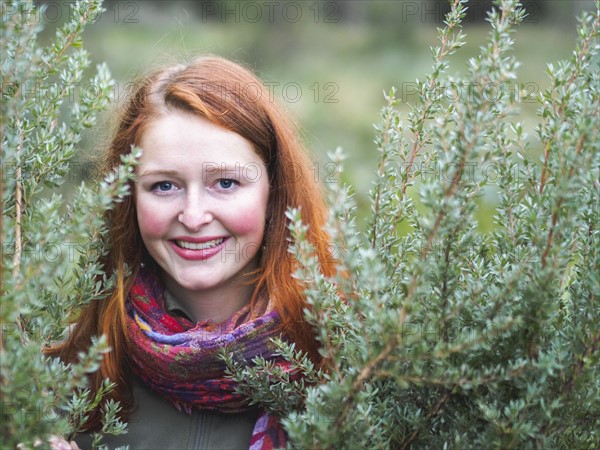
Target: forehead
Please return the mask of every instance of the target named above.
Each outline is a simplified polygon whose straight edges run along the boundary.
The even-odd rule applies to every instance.
[[[182,111],[174,110],[150,122],[142,134],[139,144],[143,151],[140,164],[144,165],[149,163],[160,164],[169,164],[177,161],[183,164],[192,164],[200,162],[207,163],[243,164],[260,161],[260,158],[251,143],[240,135],[234,132],[218,126],[201,117]]]

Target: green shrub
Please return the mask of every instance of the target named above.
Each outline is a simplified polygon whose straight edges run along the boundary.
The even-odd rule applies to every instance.
[[[36,40],[42,28],[39,11],[28,1],[13,1],[2,5],[2,281],[0,366],[1,370],[2,448],[41,446],[52,435],[67,435],[78,429],[88,411],[98,405],[100,398],[89,398],[85,390],[87,374],[96,370],[104,352],[110,351],[101,336],[77,364],[67,365],[43,355],[42,350],[48,345],[64,338],[70,321],[81,306],[91,301],[99,301],[111,287],[111,279],[102,274],[97,260],[104,250],[103,212],[127,193],[126,182],[131,179],[133,158],[96,188],[80,185],[69,202],[55,190],[73,178],[78,178],[79,165],[74,158],[84,130],[94,125],[97,112],[106,108],[110,100],[111,79],[106,65],[98,66],[96,76],[89,82],[94,88],[94,95],[76,95],[75,88],[82,83],[83,72],[90,63],[88,55],[82,47],[81,33],[85,25],[100,13],[100,1],[86,1],[70,5],[72,13],[65,25],[58,29],[52,45],[43,48]],[[119,405],[109,403],[105,409],[105,431],[119,433],[125,428],[115,417]],[[107,380],[104,392],[112,387]]]
[[[299,261],[297,278],[304,283],[311,310],[305,314],[318,330],[323,355],[331,362],[328,371],[318,371],[291,346],[281,342],[280,349],[314,384],[293,383],[272,373],[267,383],[268,367],[244,369],[231,362],[232,376],[245,384],[242,390],[285,416],[285,423],[296,448],[440,448],[592,449],[600,446],[600,244],[599,239],[600,111],[598,57],[598,11],[581,18],[578,45],[570,61],[547,67],[552,87],[539,97],[539,123],[536,137],[529,140],[518,121],[519,107],[525,94],[516,89],[518,63],[511,54],[513,27],[525,17],[516,1],[504,0],[489,17],[491,33],[479,56],[469,61],[467,76],[451,78],[447,58],[464,43],[459,24],[468,6],[456,0],[439,35],[440,45],[433,49],[433,71],[418,84],[419,100],[406,119],[399,116],[394,90],[389,91],[375,143],[380,153],[377,180],[371,192],[371,214],[366,234],[359,231],[350,189],[330,185],[333,209],[328,231],[334,239],[333,255],[339,262],[339,274],[333,279],[324,278],[305,239],[300,210],[288,213],[294,240],[291,250]],[[475,217],[477,201],[489,187],[498,191],[499,200],[493,232],[480,232]],[[539,164],[526,157],[534,139],[545,149]],[[337,151],[332,160],[339,163],[344,157]]]
[[[538,98],[540,123],[535,137],[527,137],[518,121],[519,106],[526,94],[515,88],[518,64],[510,54],[512,28],[524,18],[516,0],[504,0],[490,17],[491,37],[462,79],[449,76],[448,58],[464,41],[459,27],[467,5],[455,0],[433,53],[434,69],[419,85],[419,100],[405,119],[399,116],[394,88],[387,95],[375,143],[380,153],[367,233],[360,232],[350,189],[330,184],[332,255],[340,264],[337,277],[324,279],[306,239],[300,211],[289,211],[292,251],[299,261],[297,277],[304,284],[310,306],[305,315],[316,328],[329,369],[319,370],[287,343],[279,343],[280,351],[307,376],[296,383],[262,363],[249,370],[230,361],[231,376],[241,381],[240,390],[281,414],[295,448],[597,448],[600,441],[600,265],[599,246],[600,141],[598,51],[598,10],[581,18],[578,45],[571,60],[547,69],[552,87]],[[80,45],[82,28],[100,12],[100,0],[80,2],[51,45],[43,48],[35,41],[41,29],[32,2],[11,1],[3,5],[2,40],[2,242],[1,365],[2,448],[32,447],[48,441],[50,435],[66,436],[76,431],[88,411],[101,400],[86,396],[86,374],[95,370],[107,347],[101,336],[78,364],[66,365],[43,356],[42,348],[65,337],[70,320],[86,302],[100,301],[113,284],[110,276],[101,272],[98,262],[105,248],[102,213],[126,194],[135,158],[128,158],[121,169],[95,189],[82,185],[69,201],[53,192],[72,175],[75,154],[85,129],[93,126],[96,114],[110,103],[111,78],[105,66],[98,67],[94,82],[96,96],[73,96],[72,87],[80,82],[90,59]],[[499,195],[494,231],[482,233],[475,218],[478,201],[492,187]],[[125,427],[116,418],[118,404],[107,405],[104,432],[122,433]],[[527,159],[533,140],[545,150],[539,163]],[[341,169],[342,152],[330,155]]]

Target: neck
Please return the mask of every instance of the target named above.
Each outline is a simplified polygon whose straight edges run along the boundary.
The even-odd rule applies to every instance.
[[[165,280],[165,284],[167,288],[190,316],[190,319],[196,322],[206,321],[207,320],[218,323],[223,322],[233,315],[234,313],[250,303],[254,289],[254,285],[230,286],[223,288],[216,288],[210,291],[204,291],[200,292],[187,290],[182,288],[171,280]]]

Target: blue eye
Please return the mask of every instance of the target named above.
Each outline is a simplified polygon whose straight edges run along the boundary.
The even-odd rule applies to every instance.
[[[225,190],[229,190],[237,184],[237,181],[232,179],[220,179],[218,182],[219,189],[220,188]]]
[[[153,190],[157,190],[163,192],[169,191],[173,188],[173,184],[171,182],[163,181],[161,182],[155,183],[152,187]]]

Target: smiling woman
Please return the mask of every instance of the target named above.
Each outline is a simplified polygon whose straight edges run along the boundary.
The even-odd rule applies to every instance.
[[[292,277],[293,261],[287,249],[290,238],[285,215],[286,208],[300,208],[309,230],[308,238],[314,247],[325,275],[334,271],[324,227],[326,213],[316,181],[311,177],[310,165],[289,119],[270,99],[268,93],[252,73],[234,62],[208,55],[188,64],[162,69],[141,80],[122,113],[115,136],[107,152],[105,172],[112,170],[135,145],[143,149],[131,195],[107,214],[110,248],[104,260],[105,273],[116,275],[116,287],[105,300],[91,303],[81,314],[68,340],[50,351],[72,362],[96,334],[105,334],[112,349],[103,360],[100,370],[91,376],[92,391],[97,393],[105,377],[118,384],[106,397],[120,401],[129,432],[124,437],[104,439],[109,446],[128,444],[133,448],[271,448],[285,446],[286,437],[277,417],[258,407],[249,407],[245,398],[236,392],[235,382],[225,376],[225,365],[219,355],[223,348],[244,365],[258,355],[272,362],[278,370],[289,371],[289,365],[276,353],[271,338],[280,337],[294,343],[317,363],[321,363],[313,331],[303,319],[304,300],[301,288]],[[89,446],[89,432],[99,430],[102,405],[87,418],[86,433],[75,438],[80,445]]]
[[[136,208],[141,237],[149,254],[162,270],[164,284],[191,314],[195,321],[209,320],[222,322],[250,301],[253,289],[247,277],[258,268],[257,258],[264,239],[269,189],[265,166],[250,142],[234,132],[226,130],[192,114],[175,110],[154,121],[143,134],[141,146],[144,150],[139,167],[139,181],[135,190]],[[264,176],[254,177],[245,167],[257,167]]]

